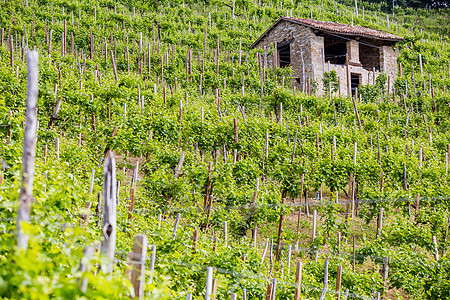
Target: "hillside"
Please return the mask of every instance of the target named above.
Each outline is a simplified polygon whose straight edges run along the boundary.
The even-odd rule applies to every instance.
[[[450,33],[448,9],[428,10],[397,7],[362,2],[340,3],[333,1],[172,1],[166,2],[94,0],[61,1],[5,0],[0,4],[0,213],[0,298],[5,299],[123,299],[138,295],[147,299],[211,299],[260,299],[306,299],[420,299],[450,299],[450,255],[449,251],[450,205],[449,157],[450,153]],[[322,97],[316,96],[318,82],[310,82],[311,89],[303,92],[292,87],[292,68],[264,68],[260,58],[263,50],[249,47],[280,16],[290,16],[365,26],[402,36],[405,40],[397,44],[399,75],[393,83],[396,93],[389,93],[387,77],[379,75],[375,86],[359,86],[359,97],[345,97],[335,89]],[[37,137],[24,138],[26,132],[34,131],[27,119],[27,57],[36,49],[39,61],[39,88],[37,104]],[[24,143],[32,149],[35,140],[36,160],[24,159],[35,168],[35,176],[22,176]],[[30,219],[16,225],[19,211],[26,213],[26,203],[31,203]],[[143,267],[146,275],[138,280]]]

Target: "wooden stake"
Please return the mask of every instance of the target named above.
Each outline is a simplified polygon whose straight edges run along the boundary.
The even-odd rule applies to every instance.
[[[355,97],[352,97],[353,104],[354,108],[355,115],[357,119],[360,131],[362,129],[361,122],[358,111],[356,104]]]
[[[198,235],[198,231],[196,227],[194,230],[194,231],[192,239],[193,241],[193,252],[195,255],[197,247]]]
[[[143,289],[145,282],[145,265],[147,250],[147,236],[141,234],[135,236],[134,240],[132,262],[132,269],[131,278],[132,284],[134,288],[134,297],[139,299],[143,299],[144,295]]]
[[[269,282],[267,287],[265,300],[272,300],[272,296],[273,286],[271,282]]]
[[[295,291],[294,300],[300,300],[301,295],[301,291],[302,273],[302,262],[297,261],[296,265],[296,269],[295,286]]]
[[[130,200],[128,214],[128,220],[130,221],[132,220],[132,216],[134,209],[134,200],[135,190],[136,189],[132,188],[130,190]]]
[[[94,250],[93,247],[88,246],[83,249],[83,258],[81,259],[78,271],[82,273],[88,272],[89,270],[88,266],[91,259],[93,255]],[[80,284],[79,284],[81,292],[86,293],[88,281],[88,279],[84,277],[80,280]]]
[[[18,248],[26,251],[28,244],[28,236],[22,231],[22,223],[28,223],[30,219],[31,204],[33,200],[32,194],[35,168],[35,155],[37,124],[37,107],[38,85],[38,51],[29,51],[27,54],[27,68],[28,72],[27,77],[27,97],[26,120],[24,138],[22,166],[22,174],[21,187],[19,201],[19,207],[16,225],[16,239]]]
[[[281,242],[282,244],[282,237],[284,221],[285,215],[281,213],[279,221],[278,234],[277,245],[277,249],[276,260],[279,260],[280,258],[282,247]],[[284,206],[286,202],[286,198],[282,198],[282,206]]]
[[[339,300],[340,300],[341,293],[341,289],[342,271],[342,266],[340,265],[338,265],[337,269],[336,286],[336,299]]]
[[[205,300],[210,300],[211,298],[213,283],[213,269],[212,267],[208,267],[207,270],[206,288],[205,296]]]
[[[328,287],[328,267],[329,261],[327,258],[325,261],[324,279],[324,286],[320,297],[319,300],[323,300],[325,299]]]
[[[316,234],[316,230],[317,214],[317,210],[314,210],[313,213],[313,224],[312,239],[312,243],[316,242],[315,241]]]
[[[103,226],[102,231],[103,235],[102,248],[102,254],[108,259],[108,263],[102,267],[105,273],[111,273],[113,268],[116,239],[116,190],[116,174],[115,157],[114,152],[110,151],[109,156],[105,159],[104,166],[104,176],[103,191],[104,207]]]
[[[384,208],[380,208],[380,212],[378,217],[377,226],[377,232],[376,237],[380,237],[378,236],[381,235],[383,223],[383,216]]]
[[[237,145],[239,141],[238,136],[238,130],[237,119],[235,118],[233,119],[234,131],[234,136],[235,142]]]
[[[301,188],[300,192],[299,207],[298,212],[297,229],[297,242],[299,239],[300,229],[301,211],[302,199],[303,195],[304,183],[304,174],[302,174],[301,179]]]

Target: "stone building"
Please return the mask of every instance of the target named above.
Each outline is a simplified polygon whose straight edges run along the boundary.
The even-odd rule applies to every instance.
[[[283,67],[292,65],[294,82],[297,88],[305,92],[310,90],[312,82],[316,84],[318,96],[324,93],[322,80],[325,72],[336,70],[339,81],[339,90],[342,95],[348,95],[355,92],[356,87],[361,84],[373,84],[380,73],[386,73],[391,90],[393,81],[397,74],[397,57],[393,47],[396,42],[403,40],[401,37],[385,32],[364,27],[347,25],[335,23],[288,17],[281,17],[253,43],[252,48],[263,48],[265,65]]]

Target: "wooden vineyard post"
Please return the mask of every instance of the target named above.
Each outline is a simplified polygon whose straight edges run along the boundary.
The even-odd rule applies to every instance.
[[[218,279],[216,278],[213,279],[212,294],[212,300],[215,300],[217,295],[218,283]]]
[[[173,239],[175,239],[178,226],[180,218],[180,215],[181,217],[180,213],[177,213],[176,218],[174,225],[172,236]]]
[[[295,286],[295,291],[294,300],[300,300],[301,295],[301,291],[302,273],[302,262],[297,261],[296,265],[296,269]]]
[[[111,49],[110,54],[111,52],[111,58],[113,70],[116,82],[120,81],[118,80],[117,67],[113,51]]]
[[[321,300],[325,299],[328,287],[328,267],[329,261],[327,258],[325,261],[324,278],[324,286],[320,297],[319,300]]]
[[[278,231],[277,247],[276,260],[278,261],[280,258],[282,247],[281,245],[282,241],[282,237],[284,221],[285,217],[284,213],[280,215],[280,217]],[[283,198],[282,201],[283,208],[286,202],[286,198]]]
[[[272,296],[273,286],[271,282],[269,282],[267,287],[265,300],[272,300]]]
[[[228,232],[227,227],[227,221],[224,221],[223,223],[224,239],[224,243],[225,247],[227,247],[227,243],[228,235],[227,230]]]
[[[384,261],[382,269],[382,278],[384,283],[386,283],[388,277],[389,269],[389,259],[390,258],[386,257],[385,256]]]
[[[134,288],[134,297],[139,299],[143,299],[144,294],[143,290],[145,281],[145,265],[147,250],[147,235],[136,235],[134,239],[133,251],[132,260],[132,266],[131,281]]]
[[[356,259],[355,255],[356,257],[355,241],[355,236],[353,236],[352,244],[353,248],[352,263],[352,269],[354,273],[355,271],[355,266],[356,261],[355,257]]]
[[[43,154],[43,162],[45,165],[47,161],[47,157],[48,149],[47,145],[44,145]]]
[[[352,194],[353,190],[352,185],[353,187],[353,173],[351,173],[350,176],[349,183],[349,187],[347,195],[346,215],[346,220],[348,219],[348,215],[350,214],[350,211],[353,218],[353,199]]]
[[[336,286],[336,299],[339,300],[340,300],[341,293],[341,289],[342,271],[342,266],[340,265],[338,265],[337,268]]]
[[[360,130],[362,129],[361,122],[358,111],[355,99],[355,97],[352,97],[353,104],[354,108],[355,115],[357,119],[359,128]]]
[[[132,216],[134,209],[134,202],[135,190],[134,188],[130,188],[130,200],[128,214],[128,219],[131,223],[132,217]]]
[[[94,251],[93,247],[88,246],[83,249],[83,258],[81,259],[78,271],[83,273],[89,271],[88,265],[91,258],[92,258]],[[79,285],[81,292],[85,293],[87,289],[88,279],[86,278],[81,278]]]
[[[276,300],[276,292],[277,280],[278,279],[274,278],[272,280],[272,295],[271,300]]]
[[[338,250],[338,254],[340,254],[341,244],[341,232],[338,232],[337,238]]]
[[[420,198],[420,194],[418,193],[416,197],[416,201],[415,206],[416,217],[418,216],[419,212]]]
[[[351,214],[352,220],[355,217],[356,203],[355,204],[356,190],[356,185],[355,180],[353,177],[351,188]],[[357,216],[357,212],[356,210],[356,214]]]
[[[94,183],[95,169],[93,169],[91,170],[90,183],[89,194],[92,194],[93,193]]]
[[[314,210],[313,213],[313,224],[312,239],[312,243],[316,242],[315,241],[316,235],[316,231],[317,215],[317,210]]]
[[[27,54],[27,68],[28,72],[27,77],[27,96],[26,119],[24,138],[21,187],[19,202],[19,207],[16,225],[16,235],[17,247],[23,250],[27,249],[29,237],[22,231],[22,222],[26,223],[30,221],[30,216],[32,200],[32,194],[35,168],[34,164],[35,160],[36,134],[37,130],[37,107],[38,85],[38,51],[29,51]]]
[[[156,260],[156,246],[154,245],[152,245],[151,250],[150,268],[150,272],[149,281],[151,284],[153,281],[153,274],[155,266]]]
[[[250,218],[254,215],[255,211],[255,207],[258,194],[259,190],[259,178],[256,178],[255,189],[253,194],[252,199],[250,210]],[[255,246],[256,244],[256,239],[257,229],[257,225],[255,225],[255,227],[252,232],[252,236]]]
[[[185,152],[183,151],[180,156],[180,158],[174,173],[174,177],[177,179],[179,176],[181,171],[185,156]]]
[[[403,163],[403,177],[404,189],[405,191],[408,190],[407,181],[406,164],[404,163]]]
[[[239,141],[238,136],[238,130],[237,119],[235,118],[233,119],[234,131],[234,139],[236,144],[238,144]]]
[[[204,205],[203,206],[205,210],[207,209],[210,201],[210,197],[212,182],[211,183],[212,166],[213,166],[212,162],[209,162],[208,167],[208,176],[206,184],[204,201]]]
[[[60,149],[59,143],[59,139],[57,136],[55,139],[55,153],[56,159],[59,159],[60,158],[59,153],[59,147]]]
[[[384,208],[380,208],[380,212],[378,217],[377,226],[377,232],[376,237],[378,238],[382,231],[383,221],[383,216]]]
[[[299,239],[300,229],[301,211],[302,198],[303,194],[304,182],[304,174],[302,174],[301,179],[301,187],[300,194],[299,207],[298,212],[297,229],[297,242]],[[294,142],[295,144],[295,141]]]
[[[103,229],[102,227],[103,238],[101,247],[103,255],[108,259],[108,263],[102,267],[105,273],[111,273],[113,268],[116,240],[116,174],[115,155],[113,151],[109,151],[109,157],[105,158],[104,167],[104,175],[103,192],[104,206]]]
[[[81,225],[86,225],[88,223],[89,215],[91,208],[91,202],[86,202],[85,209],[86,213],[83,213],[81,216],[80,226]]]
[[[213,280],[213,269],[212,267],[208,267],[207,270],[206,288],[205,295],[205,300],[209,300],[211,299]]]
[[[193,252],[195,255],[197,247],[198,236],[198,232],[197,228],[195,228],[193,234],[192,241],[193,239]]]
[[[434,246],[434,256],[436,261],[439,261],[439,257],[438,246],[436,236],[433,235],[432,237],[432,241]]]

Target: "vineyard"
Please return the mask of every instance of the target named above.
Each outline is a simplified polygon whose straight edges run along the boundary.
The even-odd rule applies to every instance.
[[[354,1],[309,0],[201,1],[52,0],[1,0],[0,7],[0,297],[4,299],[446,299],[450,298],[450,33],[448,9],[425,10]],[[398,54],[398,77],[391,82],[381,73],[371,85],[360,85],[354,97],[339,93],[334,72],[325,73],[324,82],[310,81],[306,90],[293,87],[292,70],[264,62],[262,49],[250,49],[254,41],[282,15],[365,26],[390,32],[405,38],[395,47]],[[316,95],[323,86],[324,96]]]

